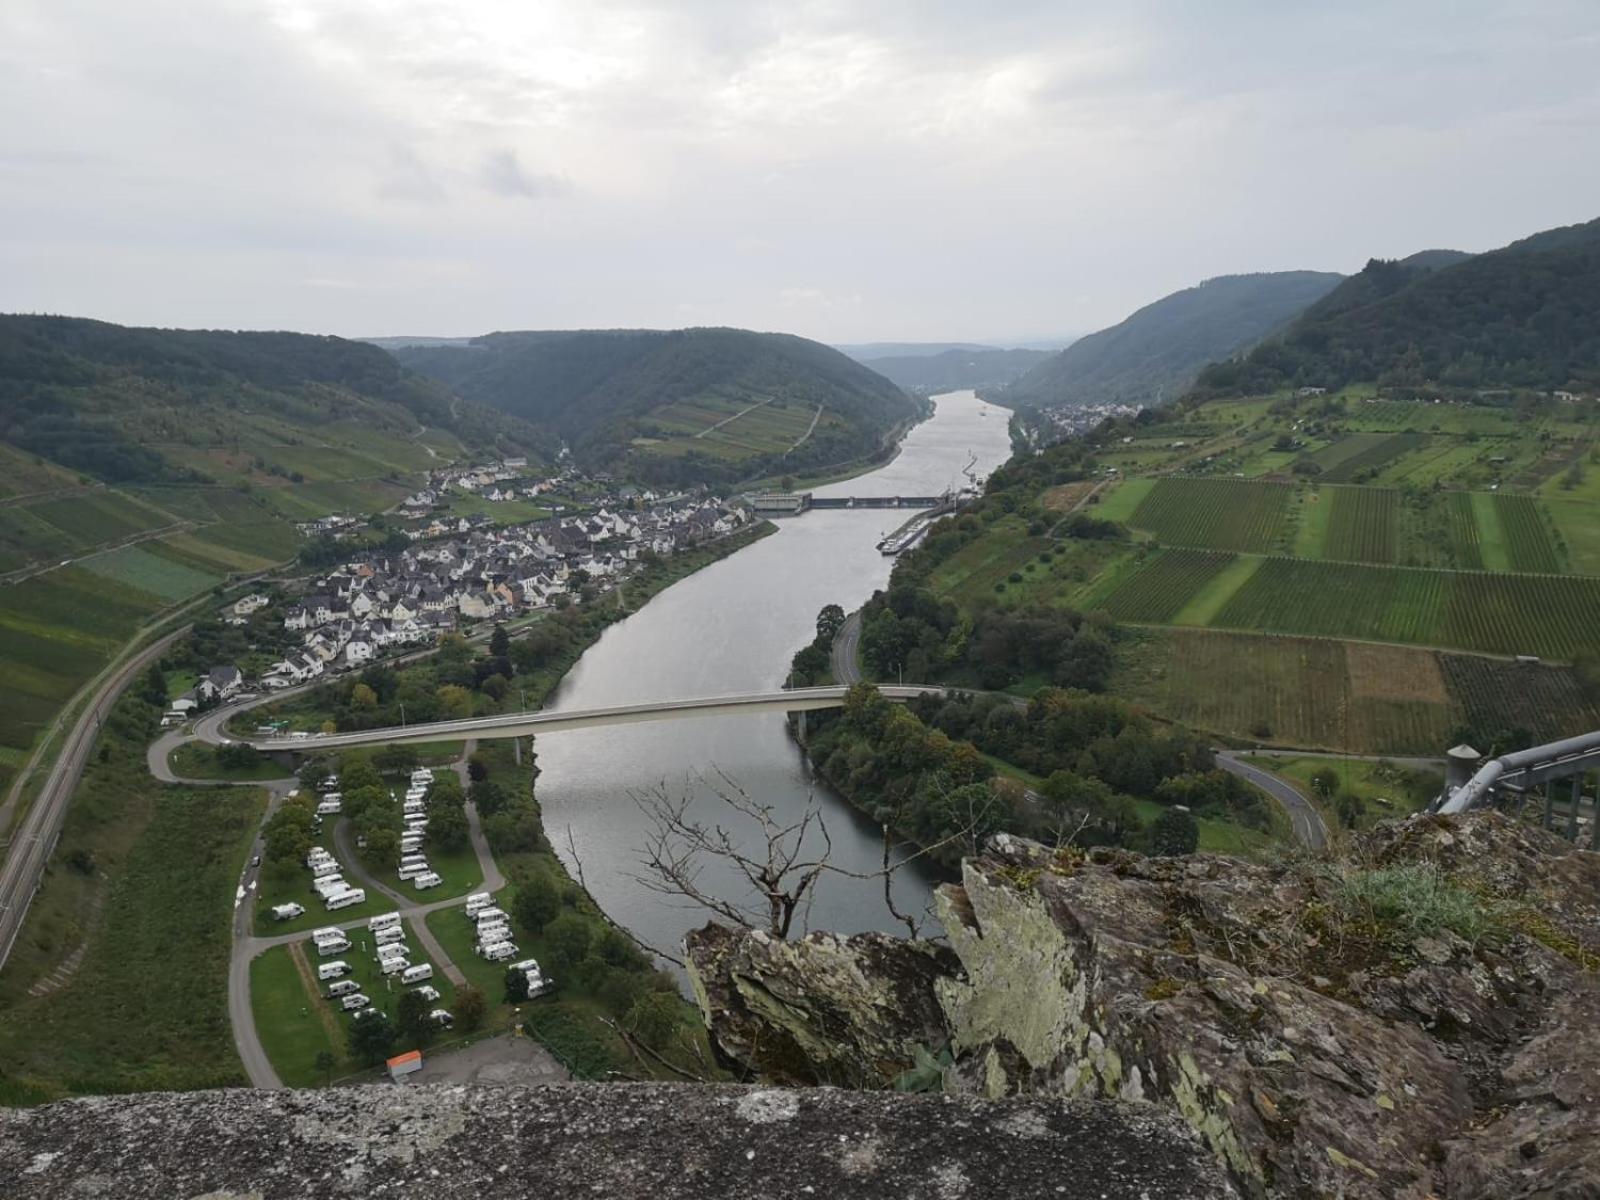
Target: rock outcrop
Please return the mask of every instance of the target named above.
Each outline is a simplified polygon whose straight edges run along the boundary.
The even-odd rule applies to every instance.
[[[805,1091],[680,1085],[583,1085],[542,1088],[375,1086],[307,1092],[229,1091],[94,1098],[27,1110],[0,1110],[0,1180],[6,1200],[68,1200],[78,1197],[298,1200],[308,1197],[421,1197],[427,1200],[603,1197],[607,1200],[748,1200],[753,1197],[828,1197],[832,1200],[959,1200],[997,1195],[1075,1200],[1220,1200],[1237,1194],[1186,1127],[1159,1112],[1109,1103],[1027,1099],[992,1104],[971,1099],[814,1089]]]
[[[1492,813],[1457,819],[1421,817],[1379,828],[1337,862],[1300,859],[1269,867],[1212,856],[1152,860],[1124,851],[1060,852],[1001,835],[938,896],[953,959],[919,943],[816,937],[790,946],[721,930],[693,934],[688,943],[707,1020],[724,1054],[787,1078],[843,1074],[841,1047],[857,1055],[857,1070],[880,1081],[904,1068],[903,1047],[949,1052],[942,1087],[950,1094],[1100,1096],[1157,1105],[1178,1112],[1246,1193],[1265,1196],[1497,1198],[1600,1194],[1600,856]],[[751,1003],[771,982],[782,1003]],[[895,1023],[882,998],[893,996],[905,1019]],[[785,1046],[778,1064],[760,1051]]]

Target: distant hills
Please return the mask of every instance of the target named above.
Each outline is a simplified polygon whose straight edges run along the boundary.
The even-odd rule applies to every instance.
[[[1238,359],[1209,366],[1198,379],[1198,395],[1259,394],[1299,385],[1337,388],[1356,381],[1404,387],[1567,389],[1593,391],[1600,387],[1600,220],[1540,233],[1491,252],[1470,256],[1451,251],[1427,251],[1399,261],[1374,260],[1273,338]]]
[[[428,428],[478,450],[536,451],[546,439],[530,425],[481,405],[459,401],[435,382],[406,369],[378,347],[343,339],[292,333],[170,330],[124,327],[92,320],[47,316],[0,315],[0,442],[109,482],[247,482],[252,476],[306,479],[383,475],[418,454],[416,439]],[[382,452],[388,444],[409,448],[394,456]]]
[[[953,348],[931,355],[910,355],[869,358],[860,360],[867,366],[903,388],[925,394],[962,389],[990,388],[1009,384],[1043,361],[1051,357],[1050,352],[1027,349],[975,349]]]
[[[828,346],[790,335],[723,328],[502,332],[471,339],[467,344],[399,345],[392,352],[403,365],[434,378],[457,393],[555,432],[585,461],[660,483],[725,482],[766,474],[800,472],[885,454],[892,431],[919,415],[920,404],[887,379]]]
[[[1335,273],[1293,271],[1217,277],[1170,295],[1138,310],[1119,324],[1085,337],[1035,366],[1009,387],[988,393],[988,398],[1013,407],[1051,407],[1102,403],[1153,404],[1182,395],[1206,364],[1244,351],[1294,318],[1339,285],[1344,277]]]

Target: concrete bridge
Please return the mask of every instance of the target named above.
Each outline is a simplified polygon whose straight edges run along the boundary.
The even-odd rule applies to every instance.
[[[780,493],[752,493],[748,498],[755,512],[760,515],[797,515],[811,509],[884,509],[953,507],[955,495],[951,493],[935,496],[816,497],[812,492],[796,492]]]
[[[447,740],[509,738],[579,729],[662,720],[752,714],[802,712],[841,707],[849,689],[842,685],[653,702],[603,708],[556,711],[525,711],[485,717],[442,721],[333,734],[306,734],[264,738],[226,738],[220,731],[220,723],[197,728],[198,739],[215,743],[234,742],[249,745],[262,752],[317,752],[354,746]],[[925,693],[944,694],[945,689],[925,686],[879,686],[878,690],[885,698],[902,703]]]

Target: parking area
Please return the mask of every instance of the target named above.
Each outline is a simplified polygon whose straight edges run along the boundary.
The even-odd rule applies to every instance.
[[[474,1043],[464,1048],[424,1054],[424,1067],[408,1078],[416,1082],[512,1086],[557,1084],[570,1081],[570,1074],[543,1046],[527,1037],[508,1033]]]

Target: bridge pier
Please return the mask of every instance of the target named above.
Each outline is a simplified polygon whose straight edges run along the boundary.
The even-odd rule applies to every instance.
[[[1568,817],[1568,828],[1567,835],[1568,839],[1576,842],[1578,834],[1578,813],[1582,790],[1582,773],[1570,776],[1570,805]]]
[[[1554,780],[1547,780],[1545,784],[1542,825],[1547,830],[1552,828]]]

